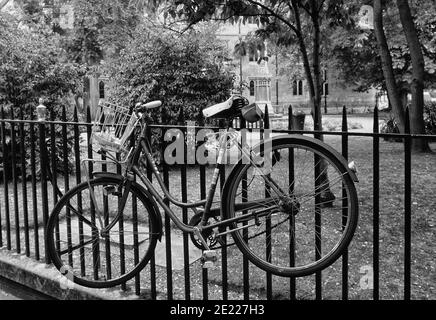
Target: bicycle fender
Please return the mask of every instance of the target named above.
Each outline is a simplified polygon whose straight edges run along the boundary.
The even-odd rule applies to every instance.
[[[273,146],[289,140],[291,138],[293,143],[309,146],[316,148],[317,147],[325,149],[329,153],[333,156],[340,160],[340,161],[346,169],[351,179],[355,182],[359,182],[358,178],[355,172],[351,170],[348,166],[347,160],[343,157],[340,153],[330,146],[317,139],[300,135],[292,134],[290,135],[286,135],[276,136],[272,138],[262,141],[253,146],[252,150],[255,152],[260,152],[261,145],[265,144]],[[223,187],[222,191],[222,195],[227,194],[231,186],[230,179],[227,179]],[[235,172],[238,167],[243,165],[242,161],[242,157],[240,157],[238,163],[233,166],[229,175],[230,177]]]
[[[329,145],[319,140],[314,138],[301,135],[293,134],[288,135],[283,135],[272,137],[274,138],[267,139],[256,144],[252,149],[256,151],[260,150],[260,145],[271,143],[271,145],[280,144],[284,140],[291,138],[295,141],[296,144],[300,144],[313,147],[317,146],[324,149],[340,160],[340,161],[345,167],[353,182],[359,182],[358,178],[355,172],[349,168],[348,163],[341,153],[340,153],[335,149]]]
[[[160,242],[163,234],[163,226],[162,217],[160,213],[159,208],[156,202],[153,198],[149,191],[142,186],[136,182],[133,182],[133,186],[141,191],[145,196],[147,202],[146,205],[148,205],[152,212],[151,212],[155,217],[158,224],[159,236],[158,234],[158,239]],[[117,179],[121,181],[125,179],[125,177],[119,174],[117,174],[109,172],[93,172],[93,177],[97,178],[101,177],[105,177]]]
[[[359,178],[357,176],[356,172],[351,169],[348,165],[347,159],[335,149],[329,145],[317,139],[297,134],[293,134],[289,135],[283,135],[274,137],[268,140],[273,140],[273,144],[277,140],[281,140],[285,138],[290,136],[297,141],[304,141],[305,146],[309,144],[320,146],[318,147],[323,148],[334,156],[339,159],[346,169],[351,179],[355,182],[359,182]],[[258,143],[255,147],[259,148],[262,143]]]

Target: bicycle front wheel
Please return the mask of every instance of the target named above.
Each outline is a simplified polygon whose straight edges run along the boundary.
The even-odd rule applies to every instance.
[[[333,151],[315,139],[292,137],[273,139],[271,145],[264,145],[259,158],[236,166],[230,175],[229,187],[223,198],[222,207],[227,218],[244,217],[230,227],[235,230],[232,234],[236,244],[249,260],[260,268],[277,275],[298,277],[312,274],[329,266],[340,256],[347,247],[354,233],[357,224],[358,214],[357,195],[353,181],[345,165]]]
[[[115,177],[101,177],[79,184],[68,192],[59,200],[50,216],[47,226],[47,238],[49,254],[53,263],[66,279],[87,287],[100,288],[116,286],[128,280],[138,273],[152,257],[160,231],[154,209],[149,200],[135,183],[131,186],[123,213],[118,217],[119,205],[124,192],[123,179]],[[113,227],[107,229],[112,223]]]

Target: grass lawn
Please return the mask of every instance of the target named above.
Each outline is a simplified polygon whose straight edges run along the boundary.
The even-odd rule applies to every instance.
[[[380,299],[402,299],[404,287],[404,162],[403,144],[399,143],[392,143],[381,140],[380,145],[380,282]],[[436,237],[436,200],[434,196],[436,188],[436,153],[412,155],[412,299],[436,299],[436,263],[435,259]],[[372,290],[365,286],[364,280],[371,277],[371,269],[373,262],[373,161],[372,138],[349,137],[349,158],[357,162],[359,182],[357,186],[359,201],[360,218],[357,230],[349,249],[349,262],[348,286],[350,299],[372,299]],[[227,249],[227,279],[230,299],[243,299],[243,262],[241,253],[233,246]],[[322,273],[322,290],[324,299],[340,299],[342,281],[341,258]],[[250,299],[265,298],[266,279],[265,272],[250,264],[249,273]],[[218,264],[208,271],[209,288],[209,299],[222,299],[222,258]],[[200,264],[196,262],[189,266],[190,272],[191,298],[202,299],[202,283],[203,273]],[[313,299],[315,295],[315,276],[296,279],[297,299]],[[190,167],[187,173],[187,192],[190,200],[198,200],[200,196],[200,177],[198,168]],[[272,292],[276,299],[289,298],[289,279],[273,276]],[[184,270],[174,270],[172,275],[174,298],[184,299],[185,285]],[[171,169],[170,174],[170,191],[176,198],[181,199],[182,186],[179,169]],[[165,267],[156,266],[156,284],[160,299],[165,299],[167,286]],[[37,223],[33,221],[33,213],[32,200],[28,201],[29,221],[30,229],[35,225],[42,226],[40,183],[37,185],[37,202],[38,214]],[[12,232],[12,248],[15,249],[15,212],[13,187],[10,182],[8,193],[10,212],[10,225]],[[24,224],[22,186],[20,182],[17,189],[18,198],[18,219],[20,227],[22,252],[24,247],[23,228]],[[2,235],[4,246],[6,242],[6,233],[4,184],[0,188],[0,200]],[[326,136],[326,142],[340,151],[341,142],[338,136]],[[54,199],[49,183],[49,209],[53,207]],[[145,279],[150,278],[150,268],[148,267],[142,272]],[[207,181],[211,180],[212,172],[211,168],[207,168]],[[148,290],[151,284],[146,280],[140,285]],[[32,188],[27,182],[27,192],[30,200]],[[70,176],[70,186],[74,186],[75,178]],[[63,186],[64,178],[59,176],[59,184]],[[34,253],[31,234],[31,255]],[[436,142],[430,146],[436,151]]]
[[[391,143],[380,140],[380,194],[379,198],[380,208],[380,257],[380,299],[402,299],[404,294],[404,158],[403,145],[399,143]],[[436,187],[436,175],[434,168],[436,161],[436,154],[418,154],[412,156],[412,276],[412,299],[436,299],[436,263],[435,259],[436,239],[436,201],[434,194]],[[372,275],[373,255],[373,164],[372,138],[350,137],[349,144],[349,158],[357,162],[359,182],[357,186],[359,201],[360,218],[357,230],[349,249],[349,268],[348,283],[350,299],[372,299],[372,290],[365,285],[364,280]],[[322,277],[323,297],[327,299],[340,299],[342,292],[341,258],[336,263],[324,271]],[[242,291],[243,280],[242,256],[236,248],[230,247],[227,253],[228,282],[233,288]],[[250,264],[250,290],[253,298],[264,297],[266,284],[265,273]],[[314,276],[297,279],[297,297],[304,299],[313,299],[315,292]],[[273,276],[273,295],[277,298],[289,298],[289,280]],[[219,263],[216,268],[209,271],[209,279],[216,284],[220,284],[222,280],[221,267]],[[187,194],[198,194],[198,175],[191,169],[189,176],[193,178]],[[326,137],[326,142],[339,150],[341,143],[339,137]],[[176,178],[172,182],[172,192],[180,192],[179,184]],[[436,143],[430,146],[436,151]],[[190,274],[201,272],[194,269]]]

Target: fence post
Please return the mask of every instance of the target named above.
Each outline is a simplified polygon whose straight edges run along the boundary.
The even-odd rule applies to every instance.
[[[46,113],[47,109],[43,104],[43,100],[39,98],[39,104],[36,108],[37,112],[39,132],[40,156],[41,195],[42,199],[42,207],[44,230],[44,244],[45,242],[44,252],[46,265],[50,263],[50,259],[48,255],[48,247],[46,229],[45,227],[47,223],[48,219],[48,205],[47,182],[47,167],[48,161],[47,157],[46,138],[45,129]]]
[[[13,191],[14,215],[15,226],[16,246],[16,252],[21,254],[20,233],[20,226],[18,196],[18,184],[17,161],[17,153],[18,149],[16,138],[16,134],[15,125],[12,121],[10,124],[11,129],[11,158]],[[11,119],[16,119],[13,112],[13,108],[11,108]]]
[[[295,169],[294,166],[294,150],[289,148],[288,162],[289,174],[288,179],[290,186],[290,192],[294,192]],[[295,243],[293,234],[295,229],[295,221],[292,216],[290,221],[291,225],[289,237],[290,257],[290,266],[295,266]],[[291,276],[290,281],[290,300],[296,300],[296,278]],[[293,120],[292,122],[293,108],[291,104],[288,107],[288,129],[289,131],[293,130]]]
[[[30,257],[30,250],[29,227],[28,207],[27,192],[27,185],[26,162],[26,152],[25,141],[24,120],[24,116],[23,109],[21,109],[20,114],[20,119],[23,121],[20,125],[20,141],[21,165],[22,189],[23,212],[24,224],[25,248],[25,253],[27,257]]]
[[[184,275],[185,283],[184,281],[185,291],[185,300],[191,300],[190,293],[191,289],[190,280],[189,255],[189,238],[187,233],[183,233],[183,248],[184,270]],[[188,202],[187,181],[187,145],[183,149],[183,164],[180,165],[181,189],[182,202]],[[186,125],[185,121],[184,109],[181,108],[178,119],[178,124],[182,125]],[[188,224],[188,212],[187,208],[182,208],[182,219],[183,223]],[[186,126],[186,130],[183,132],[186,137],[188,133],[188,127]]]
[[[53,123],[55,119],[55,114],[53,110],[50,110],[50,119],[52,122],[49,127],[50,127],[50,145],[51,149],[50,152],[51,162],[51,166],[52,170],[49,174],[51,179],[53,198],[53,207],[58,201],[58,195],[59,195],[57,191],[58,190],[57,183],[57,168],[58,166],[56,154],[57,150],[56,141],[56,135],[55,124]]]
[[[39,234],[38,228],[36,227],[39,223],[38,214],[37,191],[36,163],[36,137],[35,126],[34,122],[30,122],[30,155],[31,161],[30,165],[31,169],[32,201],[32,205],[33,209],[32,213],[33,215],[34,231],[34,239],[35,259],[39,261],[40,259]],[[31,120],[34,121],[34,114],[32,111],[31,116]]]
[[[342,300],[348,300],[348,249],[346,249],[342,257]],[[348,159],[348,128],[347,113],[346,108],[344,105],[342,112],[342,154],[345,159]],[[342,189],[342,196],[343,216],[342,225],[345,226],[347,221],[347,209],[348,205],[347,200],[347,195],[345,189]]]
[[[269,131],[270,127],[270,123],[268,105],[265,105],[265,110],[263,128],[264,132],[263,139],[266,140],[270,138],[270,133]],[[267,229],[266,235],[267,243],[266,254],[271,257],[271,251],[272,249],[270,244],[271,242],[271,220],[267,218],[266,223],[266,231]],[[272,300],[272,275],[270,272],[266,272],[266,288],[267,300]],[[267,183],[265,183],[265,197],[267,198],[271,197],[270,192],[270,185]]]
[[[91,123],[92,123],[91,109],[89,104],[86,108],[86,123],[87,121],[86,131],[87,141],[91,141],[92,131],[92,127]],[[93,175],[94,166],[92,161],[88,161],[88,170],[89,178],[92,179]],[[88,157],[89,159],[93,159],[93,155],[92,144],[88,143],[87,150]]]
[[[5,169],[8,167],[8,153],[6,141],[6,128],[5,121],[1,121],[1,126],[2,148],[3,154],[3,173],[4,191],[3,189],[4,195],[5,216],[6,232],[6,237],[7,249],[11,251],[11,244],[10,223],[9,200],[8,176],[8,170]],[[5,118],[4,112],[4,108],[2,105],[0,112],[1,119],[4,120]],[[0,232],[1,234],[1,229]]]
[[[245,256],[242,257],[243,281],[243,291],[244,301],[249,299],[249,267],[248,258]],[[241,201],[245,203],[248,199],[247,188],[248,181],[247,183],[247,176],[245,172],[244,175],[241,183],[242,183],[241,197],[242,197]],[[246,120],[242,117],[240,117],[241,141],[247,141],[247,124]],[[248,241],[248,234],[246,229],[242,230],[244,240]],[[250,137],[251,139],[254,131],[250,130]],[[244,226],[247,222],[243,222]]]
[[[379,300],[379,186],[380,172],[379,167],[380,163],[379,158],[379,122],[378,109],[376,106],[374,110],[373,141],[373,300]]]
[[[266,103],[265,108],[265,110],[263,122],[263,129],[270,129],[270,120],[268,106]]]
[[[171,231],[171,221],[167,214],[166,216],[165,214],[164,221],[165,244],[166,260],[167,296],[167,300],[173,300],[173,282],[172,261],[171,238],[172,238]],[[165,150],[168,144],[165,139],[165,135],[168,129],[166,128],[162,128],[161,142],[162,150],[161,148],[162,169],[163,181],[166,188],[170,191],[169,176],[169,168],[167,163],[165,160]],[[169,199],[165,197],[164,202],[170,208],[170,203]]]
[[[62,154],[63,152],[62,159],[63,163],[64,183],[64,193],[68,191],[70,189],[69,186],[69,169],[68,148],[69,150],[68,141],[67,124],[66,126],[67,119],[66,112],[66,108],[64,105],[62,108],[62,142],[63,140],[62,149]],[[60,195],[61,196],[64,194]]]
[[[412,138],[410,134],[410,116],[409,109],[407,106],[405,113],[405,134],[407,135],[404,140],[405,160],[405,200],[404,204],[405,208],[404,227],[405,238],[404,253],[404,300],[410,300],[411,288],[411,182],[411,150]]]

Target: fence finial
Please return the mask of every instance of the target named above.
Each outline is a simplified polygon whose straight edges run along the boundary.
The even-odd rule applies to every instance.
[[[37,120],[40,121],[46,121],[46,111],[47,109],[45,105],[43,105],[43,101],[44,102],[42,98],[39,98],[39,104],[36,108],[37,114]]]

